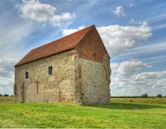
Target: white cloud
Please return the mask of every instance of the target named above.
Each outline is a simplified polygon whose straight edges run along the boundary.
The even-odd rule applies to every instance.
[[[119,63],[121,64],[113,63],[111,64],[111,68],[113,77],[114,79],[122,81],[120,80],[126,80],[128,79],[135,74],[136,74],[142,70],[143,68],[147,66],[148,65],[143,62],[139,60],[129,60],[131,61],[126,61]]]
[[[107,50],[111,57],[114,56],[118,55],[125,52],[127,50],[134,47],[137,42],[147,39],[151,36],[151,28],[146,24],[148,23],[144,22],[141,25],[137,26],[128,26],[112,25],[97,27],[97,28],[102,39],[105,45]],[[72,29],[66,29],[62,31],[63,35],[69,34],[78,30],[82,29],[82,27],[78,27],[80,28]]]
[[[111,64],[112,74],[111,90],[112,95],[129,95],[133,96],[137,95],[141,95],[145,93],[147,93],[150,95],[155,95],[159,94],[166,95],[164,92],[166,89],[166,71],[164,71],[158,72],[160,71],[154,72],[143,72],[144,68],[148,67],[148,65],[141,61],[137,60],[133,60],[129,61],[125,61],[118,64],[119,63],[115,63]]]
[[[21,1],[23,2],[17,6],[22,17],[30,19],[34,21],[40,22],[43,23],[50,23],[54,26],[56,26],[63,27],[61,26],[70,24],[72,19],[75,18],[75,14],[70,13],[68,12],[62,13],[60,14],[56,13],[57,8],[53,6],[48,4],[39,2],[39,0],[29,0],[31,1],[23,0],[25,1]]]
[[[117,6],[113,12],[115,15],[120,16],[125,16],[124,10],[123,6]]]
[[[120,54],[131,48],[133,48],[135,46],[136,42],[138,42],[142,40],[144,40],[151,36],[151,30],[149,26],[145,23],[141,24],[143,25],[137,26],[126,26],[112,25],[100,27],[98,27],[99,32],[103,40],[108,51],[111,56],[115,56]]]
[[[53,16],[56,10],[56,8],[52,6],[47,4],[41,3],[38,1],[33,0],[29,1],[23,1],[23,2],[19,7],[19,9],[23,17],[33,19],[31,20],[35,20],[39,22],[45,22],[49,20],[49,18]]]
[[[137,60],[130,60],[132,61],[127,61],[120,63],[116,70],[116,71],[118,74],[127,77],[125,76],[130,76],[136,73],[146,66],[146,64],[141,61]]]

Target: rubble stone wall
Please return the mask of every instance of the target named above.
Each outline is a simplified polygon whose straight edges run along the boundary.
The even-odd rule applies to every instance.
[[[60,54],[59,54],[42,59],[26,64],[16,67],[15,71],[15,86],[16,92],[15,90],[16,96],[16,101],[21,102],[66,102],[64,101],[71,102],[75,102],[75,67],[75,58],[77,54],[76,50],[70,50],[72,51],[67,51]],[[53,67],[53,73],[52,75],[48,75],[48,69],[49,65]],[[25,80],[25,72],[29,72],[29,78]]]
[[[110,102],[110,91],[109,87],[110,81],[110,70],[109,57],[105,55],[103,59],[103,63],[91,61],[92,60],[88,60],[81,58],[77,58],[77,79],[79,81],[75,82],[77,83],[78,91],[80,90],[81,94],[81,98],[80,96],[83,105],[90,104],[105,104]]]
[[[109,103],[110,99],[110,91],[109,87],[110,81],[110,69],[109,58],[106,54],[103,58],[103,62],[98,62],[81,58],[77,50],[73,49],[56,55],[45,58],[26,64],[19,66],[15,68],[15,87],[16,101],[19,102],[69,102],[81,104],[85,105],[88,104],[95,104],[99,103],[100,104]],[[49,65],[53,67],[53,75],[48,75],[48,69]],[[25,80],[25,74],[27,71],[29,74],[29,78]]]

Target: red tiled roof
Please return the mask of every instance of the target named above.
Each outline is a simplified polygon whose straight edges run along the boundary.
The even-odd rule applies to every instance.
[[[69,35],[52,42],[37,48],[31,50],[24,58],[19,61],[16,65],[17,66],[32,62],[33,61],[43,58],[53,55],[54,55],[61,52],[74,48],[89,31],[90,29],[94,27],[94,25],[92,26],[90,26],[79,31],[73,33]]]

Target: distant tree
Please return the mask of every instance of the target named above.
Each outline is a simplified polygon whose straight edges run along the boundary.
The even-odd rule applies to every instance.
[[[2,96],[1,93],[0,96]]]
[[[157,97],[160,98],[163,96],[160,94],[158,94]]]
[[[7,94],[3,95],[6,96],[10,96]]]
[[[141,96],[144,98],[148,98],[148,94],[146,93]]]

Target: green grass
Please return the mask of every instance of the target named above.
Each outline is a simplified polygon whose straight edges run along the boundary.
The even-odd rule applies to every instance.
[[[74,104],[56,103],[52,104],[40,103],[27,103],[29,104],[21,103],[15,103],[13,97],[0,97],[0,128],[9,128],[13,127],[18,128],[26,127],[33,128],[51,128],[55,127],[60,128],[101,128],[124,129],[166,129],[166,98],[144,98],[146,99],[138,98],[113,98],[111,104],[105,105],[81,106]]]

